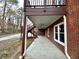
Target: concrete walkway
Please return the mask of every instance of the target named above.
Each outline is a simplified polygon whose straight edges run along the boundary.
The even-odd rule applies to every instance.
[[[0,38],[0,41],[11,39],[16,38],[20,38],[20,34],[14,34],[12,35],[11,35],[3,37]]]
[[[35,40],[27,50],[26,53],[26,59],[67,59],[65,55],[51,42],[45,37],[41,36],[39,36],[39,37],[35,39]]]

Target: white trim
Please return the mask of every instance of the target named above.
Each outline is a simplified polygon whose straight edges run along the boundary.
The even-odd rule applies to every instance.
[[[65,46],[65,44],[58,40],[54,39],[54,41],[55,41],[63,46]]]
[[[54,41],[55,41],[63,46],[65,46],[65,41],[64,43],[60,41],[60,35],[59,34],[60,34],[59,30],[59,26],[65,23],[63,22],[60,23],[55,25],[54,26]],[[58,27],[58,35],[58,39],[55,39],[55,27]]]
[[[66,16],[64,14],[63,19],[64,17],[64,22],[65,34],[65,53],[68,59],[70,59],[70,57],[67,51],[68,47],[67,49],[67,25],[66,20]]]
[[[59,25],[58,23],[58,41],[61,41],[60,40],[60,36],[59,29],[60,31]],[[59,43],[60,43],[61,42],[59,42]]]

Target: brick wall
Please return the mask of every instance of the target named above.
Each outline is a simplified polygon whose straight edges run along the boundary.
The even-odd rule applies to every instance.
[[[72,59],[79,59],[79,0],[67,0],[68,5],[67,6],[67,24],[68,38],[68,52],[71,58]]]
[[[64,51],[64,46],[63,46],[58,43],[54,41],[54,25],[58,24],[59,23],[64,21],[63,18],[61,18],[54,23],[48,27],[45,31],[45,35],[48,39],[49,38],[49,40],[53,42],[63,53]],[[48,33],[48,29],[49,27],[49,34]],[[48,38],[48,34],[49,36]]]

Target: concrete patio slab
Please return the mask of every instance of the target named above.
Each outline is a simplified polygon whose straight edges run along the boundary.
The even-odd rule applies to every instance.
[[[38,36],[38,39],[37,37],[28,49],[27,48],[26,55],[26,59],[67,59],[65,55],[51,42],[45,37],[43,36]]]

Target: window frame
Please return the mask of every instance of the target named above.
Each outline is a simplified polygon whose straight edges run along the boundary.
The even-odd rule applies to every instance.
[[[65,39],[64,40],[64,42],[60,41],[60,32],[59,28],[60,30],[59,26],[63,24],[64,24],[64,22],[60,22],[62,23],[59,23],[55,25],[54,24],[54,41],[55,41],[63,46],[65,46]],[[56,34],[55,29],[55,27],[58,27],[58,39],[55,38],[56,37],[55,32]],[[64,28],[64,38],[65,38],[65,26]]]

